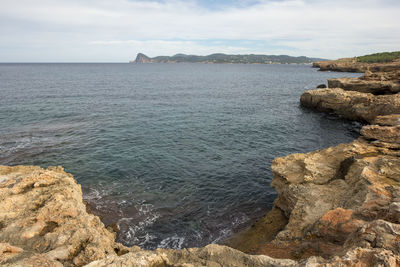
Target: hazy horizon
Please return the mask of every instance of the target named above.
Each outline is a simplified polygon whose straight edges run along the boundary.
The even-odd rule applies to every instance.
[[[400,22],[400,2],[393,0],[357,0],[353,1],[303,0],[193,0],[189,1],[173,0],[117,0],[113,1],[75,0],[39,0],[34,2],[27,0],[3,0],[0,12],[0,33],[3,39],[0,45],[0,62],[45,62],[49,63],[56,62],[106,62],[126,62],[135,58],[137,53],[142,53],[150,57],[163,55],[170,56],[179,53],[199,55],[207,55],[215,53],[280,55],[301,56],[332,59],[357,56],[379,52],[399,50],[400,36],[398,29]]]

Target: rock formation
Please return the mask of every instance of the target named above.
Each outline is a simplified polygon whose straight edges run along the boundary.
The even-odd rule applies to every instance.
[[[356,91],[366,93],[371,93],[375,95],[391,94],[395,94],[400,92],[400,71],[391,71],[393,72],[382,73],[380,72],[376,73],[368,72],[363,76],[359,78],[334,78],[328,80],[328,88],[341,88],[347,91]]]
[[[310,90],[301,95],[300,101],[302,106],[315,109],[319,111],[326,112],[335,113],[346,119],[367,122],[372,122],[379,115],[400,114],[400,94],[390,95],[374,95],[370,93],[362,93],[355,91],[346,91],[340,88],[329,88],[325,89]]]
[[[130,63],[140,64],[145,63],[153,63],[154,61],[149,57],[144,54],[140,53],[138,53],[136,59],[134,61],[130,61]]]
[[[268,250],[277,251],[286,254],[288,258],[305,257],[309,255],[318,255],[329,258],[335,255],[343,255],[357,249],[368,249],[370,253],[376,256],[384,251],[393,256],[393,260],[399,263],[400,246],[396,241],[400,236],[400,198],[400,169],[399,134],[397,126],[386,126],[375,125],[364,127],[361,132],[364,136],[349,144],[343,144],[323,150],[304,154],[295,154],[273,160],[272,169],[275,176],[272,185],[279,193],[275,203],[275,207],[281,209],[289,219],[288,223],[282,231],[278,233],[274,240],[264,248],[258,248],[269,256]]]
[[[356,72],[363,73],[367,71],[378,72],[387,72],[399,70],[400,64],[400,59],[394,60],[393,62],[383,63],[368,63],[358,62],[356,58],[344,58],[344,59],[324,61],[318,61],[313,63],[313,67],[318,68],[322,71],[326,71],[349,72]]]
[[[336,113],[346,119],[362,121],[371,123],[379,115],[400,114],[400,86],[400,63],[398,69],[385,72],[374,72],[368,71],[362,76],[358,78],[350,78],[328,79],[328,88],[324,89],[310,90],[302,94],[300,101],[304,107],[313,108],[319,111]]]
[[[271,167],[274,174],[272,185],[278,192],[278,196],[274,203],[274,209],[280,210],[288,220],[286,225],[276,235],[273,239],[262,242],[255,242],[239,249],[256,254],[262,254],[277,258],[287,258],[297,260],[299,265],[325,266],[330,264],[337,266],[397,266],[400,262],[400,246],[398,242],[400,235],[400,147],[399,115],[378,116],[374,121],[375,125],[364,126],[361,132],[363,136],[349,144],[343,144],[323,150],[302,154],[294,154],[274,160]],[[249,229],[250,233],[258,229]],[[252,228],[260,228],[257,224]]]
[[[27,166],[18,166],[14,167],[0,166],[0,266],[82,266],[92,261],[129,250],[123,246],[114,242],[115,234],[107,231],[99,218],[86,212],[86,207],[83,203],[81,189],[72,176],[64,171],[61,167],[55,167],[44,170],[39,167]]]

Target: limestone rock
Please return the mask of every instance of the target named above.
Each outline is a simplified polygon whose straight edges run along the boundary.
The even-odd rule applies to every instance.
[[[134,61],[130,61],[130,63],[140,64],[147,63],[153,63],[153,60],[149,57],[142,53],[138,53],[136,59]]]
[[[349,267],[372,266],[399,266],[400,262],[400,257],[391,251],[389,250],[366,249],[364,248],[356,248],[347,252],[344,256],[340,257],[337,256],[330,259],[324,259],[320,257],[311,257],[303,263],[304,266],[323,267],[336,267],[344,266]]]
[[[400,114],[390,114],[392,115],[378,116],[372,121],[372,124],[375,124],[383,126],[395,126],[400,125]]]
[[[368,80],[357,78],[333,78],[328,80],[328,88],[341,88],[347,91],[356,91],[366,93],[371,93],[375,95],[390,94],[394,94],[400,92],[400,82],[388,81]]]
[[[346,119],[371,122],[378,116],[396,114],[400,114],[400,94],[390,95],[375,95],[368,93],[362,93],[354,91],[348,91],[338,88],[331,88],[327,89],[320,89],[307,91],[301,95],[300,101],[302,106],[315,109],[319,111],[336,113]]]
[[[371,125],[367,125],[369,126],[364,126],[361,130],[361,134],[365,137],[369,139],[376,139],[384,142],[393,143],[400,143],[400,125],[396,126],[387,126]]]
[[[346,77],[342,78],[336,78],[328,79],[328,87],[333,88],[341,88],[347,91],[356,91],[366,93],[371,93],[375,95],[390,94],[395,94],[400,92],[400,62],[399,64],[399,70],[388,72],[374,72],[368,71],[362,76],[358,78],[350,78]]]
[[[18,255],[22,252],[23,252],[23,249],[19,248],[20,247],[13,246],[7,243],[0,243],[0,264],[3,264],[9,260],[9,259],[14,257]]]
[[[324,61],[313,62],[313,68],[319,68],[320,71],[326,71],[349,72],[358,72],[362,73],[367,71],[378,72],[388,72],[395,71],[400,69],[400,59],[387,63],[365,63],[357,62],[357,58],[343,58],[343,59]]]
[[[281,266],[300,266],[296,261],[285,259],[274,259],[270,257],[262,255],[255,256],[246,254],[225,246],[215,245],[208,245],[203,248],[193,248],[181,250],[172,250],[158,249],[155,251],[142,251],[129,253],[119,257],[113,256],[103,260],[95,261],[85,266],[88,267],[97,267],[120,266],[144,267],[145,266],[163,266],[167,267],[172,266],[222,266],[231,267],[252,266],[256,267]]]
[[[18,166],[14,167],[0,166],[0,241],[9,243],[7,250],[2,249],[4,253],[20,253],[21,256],[10,257],[3,263],[7,265],[38,266],[44,265],[55,266],[59,265],[70,266],[81,266],[95,260],[111,255],[116,255],[117,251],[128,250],[121,245],[114,242],[114,234],[106,230],[99,218],[86,212],[86,208],[82,201],[82,194],[81,189],[70,174],[66,174],[61,167],[45,169],[31,166]]]
[[[400,154],[391,148],[381,146],[377,146],[375,142],[362,137],[349,144],[343,144],[323,150],[302,154],[294,154],[274,160],[271,167],[274,174],[272,185],[278,192],[278,196],[274,203],[275,208],[280,208],[288,219],[288,223],[283,230],[278,233],[272,241],[260,245],[254,253],[263,254],[273,257],[297,259],[300,265],[331,266],[339,266],[353,262],[366,263],[399,262],[400,247],[397,242],[400,238]],[[365,126],[367,130],[371,126]]]

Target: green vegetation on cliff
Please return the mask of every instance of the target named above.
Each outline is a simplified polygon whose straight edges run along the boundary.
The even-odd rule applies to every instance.
[[[131,63],[227,63],[234,64],[232,63],[249,64],[308,64],[322,59],[305,57],[305,56],[296,57],[285,55],[257,55],[253,54],[243,55],[231,55],[219,53],[203,56],[181,54],[177,54],[173,56],[159,56],[151,58],[139,52],[135,61],[131,61]]]
[[[397,52],[389,52],[377,53],[363,56],[357,57],[357,61],[359,62],[370,63],[380,63],[391,62],[395,60],[396,59],[400,58],[400,51],[395,51]]]

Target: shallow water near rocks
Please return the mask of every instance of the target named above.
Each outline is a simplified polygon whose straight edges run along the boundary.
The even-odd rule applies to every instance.
[[[331,116],[302,109],[299,105],[299,97],[303,91],[314,88],[332,77],[357,77],[361,74],[319,72],[306,65],[239,65],[173,64],[0,64],[0,165],[30,164],[43,166],[62,165],[82,184],[85,199],[106,224],[115,224],[119,229],[118,240],[127,245],[139,245],[145,248],[178,248],[198,246],[221,241],[239,229],[250,225],[271,208],[276,193],[269,185],[272,178],[270,164],[274,158],[298,152],[306,152],[350,141],[358,136],[359,125]]]

